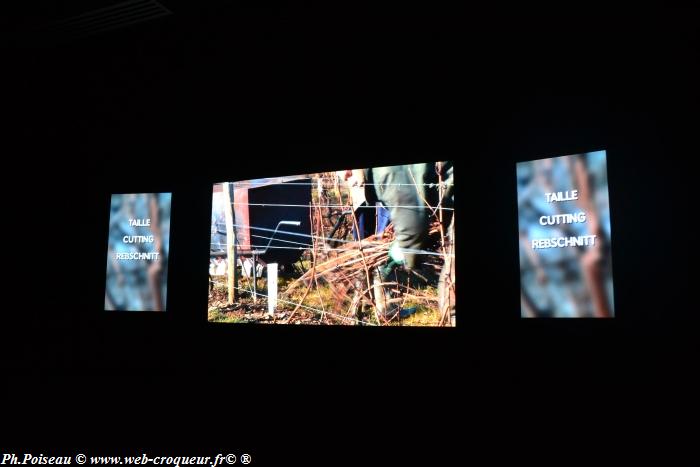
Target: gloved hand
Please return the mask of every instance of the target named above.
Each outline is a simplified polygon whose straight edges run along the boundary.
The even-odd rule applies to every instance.
[[[394,241],[388,252],[389,260],[387,264],[384,267],[381,272],[382,280],[384,280],[388,278],[395,268],[400,266],[405,265],[405,257],[403,252],[401,248],[396,241]]]

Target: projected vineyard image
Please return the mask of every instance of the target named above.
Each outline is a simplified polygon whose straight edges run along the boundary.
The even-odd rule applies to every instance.
[[[208,318],[209,322],[324,325],[407,326],[455,326],[454,168],[451,161],[345,170],[312,174],[219,183],[213,186],[209,276],[209,301]]]

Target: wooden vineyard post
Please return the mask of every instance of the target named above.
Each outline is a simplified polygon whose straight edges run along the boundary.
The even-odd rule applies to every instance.
[[[268,313],[273,316],[277,306],[277,289],[278,267],[278,263],[267,263],[267,283],[268,305]]]
[[[227,263],[228,267],[227,274],[228,298],[228,305],[233,304],[236,299],[235,275],[236,267],[235,232],[232,206],[231,187],[229,182],[223,184],[225,216],[227,239]]]

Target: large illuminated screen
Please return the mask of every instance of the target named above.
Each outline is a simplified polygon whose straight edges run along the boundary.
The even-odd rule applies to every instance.
[[[611,244],[611,225],[609,205],[606,151],[585,153],[517,163],[521,296],[521,317],[584,318],[602,318],[614,316]]]
[[[113,194],[111,200],[107,262],[105,301],[105,310],[134,311],[166,311],[170,223],[171,193],[145,193],[143,194]]]
[[[427,163],[359,169],[220,183],[213,186],[211,223],[208,320],[212,322],[379,326],[455,326],[454,171],[452,162]]]

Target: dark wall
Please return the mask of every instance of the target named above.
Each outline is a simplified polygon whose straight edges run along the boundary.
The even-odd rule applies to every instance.
[[[408,14],[380,15],[373,19],[331,14],[322,18],[286,10],[221,12],[197,10],[157,23],[60,46],[9,50],[8,85],[12,125],[6,127],[13,143],[5,154],[21,168],[4,172],[9,201],[19,208],[16,219],[37,218],[21,225],[51,244],[49,251],[24,252],[23,241],[14,240],[20,294],[13,294],[6,312],[23,315],[19,343],[7,354],[15,366],[126,375],[138,368],[186,377],[193,394],[226,394],[237,400],[273,401],[279,405],[316,403],[336,407],[359,407],[385,400],[394,421],[424,405],[462,408],[485,394],[498,395],[500,411],[520,410],[519,400],[604,400],[633,392],[651,379],[687,388],[687,364],[697,358],[697,315],[689,299],[692,257],[692,157],[697,151],[698,39],[693,10],[614,14],[522,12],[487,18]],[[206,323],[206,266],[212,182],[448,158],[456,161],[459,300],[457,329],[394,329],[219,326]],[[612,221],[616,319],[601,321],[520,321],[515,161],[607,149]],[[173,191],[169,311],[163,315],[102,312],[109,195],[113,192]],[[39,273],[27,259],[36,254],[45,265]],[[205,384],[189,378],[207,368]]]

